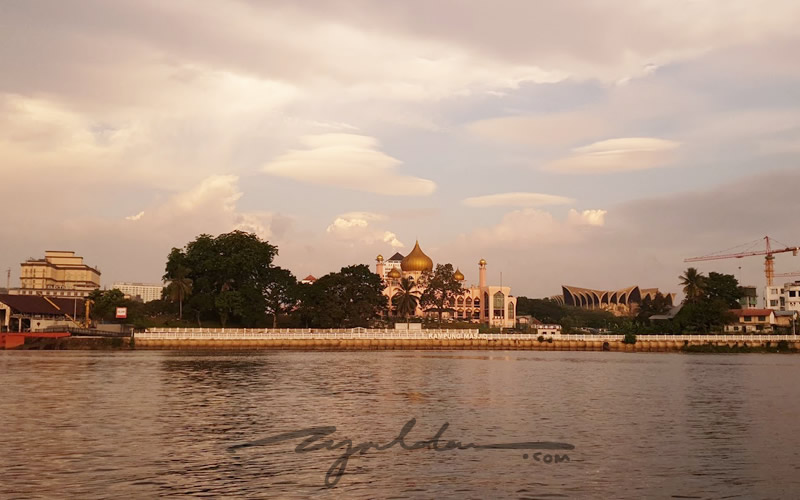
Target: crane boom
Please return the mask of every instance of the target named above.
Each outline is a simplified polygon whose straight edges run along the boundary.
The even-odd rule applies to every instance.
[[[774,254],[791,252],[797,257],[800,247],[789,247],[773,249],[771,246],[770,237],[765,235],[765,250],[751,251],[737,253],[721,254],[713,254],[699,257],[687,258],[683,262],[696,262],[718,260],[749,257],[765,255],[765,274],[767,285],[769,286],[773,285],[775,275],[774,270]]]

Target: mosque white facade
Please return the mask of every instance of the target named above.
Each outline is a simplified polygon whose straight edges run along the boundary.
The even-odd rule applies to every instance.
[[[479,279],[477,285],[463,286],[464,293],[453,300],[448,306],[449,311],[443,314],[444,319],[455,321],[462,321],[487,324],[492,327],[513,328],[516,324],[516,297],[512,296],[510,287],[487,285],[487,262],[482,258],[478,264],[478,273]],[[413,250],[405,257],[397,253],[387,261],[379,254],[376,259],[376,273],[383,278],[385,286],[384,294],[389,298],[389,316],[395,315],[392,304],[392,297],[398,292],[401,279],[410,278],[418,284],[422,275],[433,271],[434,263],[421,249],[417,241]],[[419,317],[437,315],[418,306],[414,316]],[[454,277],[463,284],[466,276],[457,268]],[[416,295],[420,296],[424,290],[421,285],[416,288]]]

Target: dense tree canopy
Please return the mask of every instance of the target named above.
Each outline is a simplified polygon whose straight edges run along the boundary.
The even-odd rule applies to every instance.
[[[387,299],[383,294],[384,285],[380,277],[374,273],[365,265],[353,265],[323,276],[312,284],[301,286],[299,295],[301,302],[299,309],[303,325],[307,327],[336,328],[369,327],[387,308]]]
[[[666,314],[671,308],[671,303],[669,298],[658,291],[654,297],[654,298],[647,296],[643,299],[639,307],[636,318],[636,322],[641,325],[650,325],[650,316]]]
[[[299,298],[298,282],[294,275],[288,270],[280,267],[273,267],[270,280],[263,289],[263,294],[265,299],[266,311],[272,318],[272,328],[278,328],[278,317],[293,310],[296,305]]]
[[[191,294],[186,301],[186,308],[191,310],[199,324],[202,319],[218,318],[223,325],[232,319],[246,326],[265,324],[267,307],[264,292],[273,277],[272,262],[277,253],[277,248],[255,235],[239,231],[235,231],[214,237],[206,234],[200,235],[183,249],[173,248],[168,257],[164,281],[191,280]]]
[[[433,272],[423,274],[420,280],[420,287],[424,290],[421,295],[420,299],[420,303],[426,310],[438,313],[438,323],[441,328],[443,313],[453,310],[456,298],[467,292],[463,289],[461,281],[455,280],[455,273],[452,264],[447,264],[438,264]]]
[[[529,315],[546,324],[561,324],[565,332],[569,332],[579,328],[613,328],[621,324],[621,320],[608,311],[583,309],[575,307],[562,305],[550,299],[532,299],[521,295],[517,300],[517,317]]]
[[[693,268],[689,268],[682,277],[682,283],[693,282],[692,286],[685,285],[684,290],[689,292],[684,301],[684,306],[673,322],[673,329],[677,332],[687,332],[708,333],[722,330],[724,326],[735,319],[729,310],[741,308],[739,300],[743,295],[743,289],[739,286],[738,281],[733,275],[712,272],[706,277],[699,273]]]

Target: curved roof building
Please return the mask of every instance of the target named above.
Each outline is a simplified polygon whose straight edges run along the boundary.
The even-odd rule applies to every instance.
[[[626,315],[634,313],[643,300],[648,297],[652,300],[660,291],[656,288],[641,289],[638,285],[614,291],[604,291],[564,285],[562,289],[562,295],[553,297],[554,300],[563,305],[578,307],[586,309],[595,309],[606,310],[618,315]],[[673,293],[664,294],[671,307],[674,303],[675,297]]]

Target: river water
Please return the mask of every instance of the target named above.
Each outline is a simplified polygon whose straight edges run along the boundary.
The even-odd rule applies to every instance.
[[[706,355],[588,352],[270,352],[234,353],[43,351],[0,351],[0,498],[151,498],[159,496],[286,498],[647,498],[800,498],[800,355]],[[389,444],[412,417],[417,422],[403,440],[409,446],[430,439],[448,422],[438,450],[393,448],[353,455],[335,487],[326,487],[326,472],[344,450],[295,451],[304,437],[260,446],[238,447],[273,435],[322,426],[336,426],[332,439]],[[572,450],[483,449],[443,450],[446,439],[477,444],[555,442],[573,445]]]

